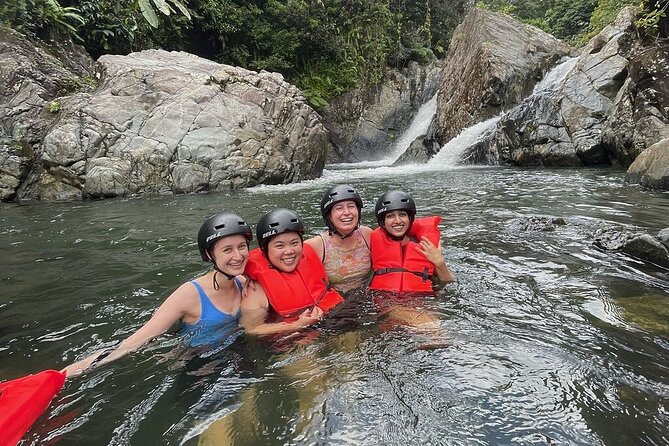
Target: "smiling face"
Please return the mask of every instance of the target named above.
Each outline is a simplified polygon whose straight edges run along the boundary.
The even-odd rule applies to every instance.
[[[334,205],[330,212],[330,219],[334,227],[342,234],[349,234],[358,227],[359,217],[359,211],[355,202],[351,200],[345,200]]]
[[[239,275],[243,273],[247,263],[249,254],[247,239],[242,235],[232,235],[220,239],[216,241],[209,251],[212,260],[220,270],[229,275]]]
[[[302,255],[303,246],[301,236],[295,232],[286,232],[273,237],[267,245],[267,255],[268,259],[273,266],[279,270],[285,272],[291,272],[297,267]]]
[[[401,238],[406,234],[410,228],[411,221],[408,212],[401,210],[386,212],[383,223],[383,227],[392,237]]]

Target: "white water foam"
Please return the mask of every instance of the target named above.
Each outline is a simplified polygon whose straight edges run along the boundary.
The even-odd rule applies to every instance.
[[[455,137],[445,144],[435,156],[428,161],[427,165],[433,167],[440,167],[440,168],[456,166],[460,160],[461,156],[465,150],[475,143],[478,138],[488,129],[498,122],[502,115],[498,115],[485,121],[478,123],[463,130]]]
[[[410,164],[398,166],[389,165],[402,153],[397,154],[393,153],[386,159],[375,161],[365,161],[354,163],[342,163],[327,165],[323,172],[321,177],[296,183],[276,185],[260,185],[247,189],[253,193],[269,193],[278,191],[323,188],[336,183],[347,183],[353,180],[361,180],[378,177],[399,177],[419,174],[427,171],[483,168],[490,167],[486,166],[457,165],[461,154],[476,141],[483,132],[492,126],[500,119],[501,115],[473,125],[466,129],[446,144],[442,148],[427,164]],[[436,95],[421,108],[410,127],[394,146],[396,150],[406,143],[403,152],[416,137],[426,132],[436,111]]]
[[[426,135],[433,118],[435,116],[437,107],[437,93],[432,98],[421,106],[414,117],[409,127],[395,143],[388,157],[384,160],[386,165],[390,165],[400,157],[408,148],[415,139],[422,135]]]
[[[556,90],[561,87],[568,74],[574,69],[578,60],[578,57],[571,57],[560,63],[554,67],[546,74],[542,80],[535,85],[532,94],[537,94],[546,91],[551,91]]]

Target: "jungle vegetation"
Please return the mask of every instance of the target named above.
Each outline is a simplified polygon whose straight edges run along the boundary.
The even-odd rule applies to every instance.
[[[78,0],[9,0],[0,6],[0,24],[39,38],[57,35],[69,35],[95,58],[103,54],[123,54],[150,48],[187,51],[219,62],[257,70],[276,71],[301,88],[314,107],[325,106],[329,99],[356,87],[375,84],[381,79],[388,67],[402,67],[411,61],[423,63],[445,56],[453,30],[475,3],[471,0]],[[475,6],[509,14],[574,44],[583,42],[613,20],[622,7],[640,0],[480,0]],[[666,16],[667,0],[641,0],[643,25],[648,32],[657,34],[660,19]]]

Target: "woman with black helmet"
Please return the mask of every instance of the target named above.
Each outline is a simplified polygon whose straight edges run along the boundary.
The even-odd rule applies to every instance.
[[[99,365],[114,360],[132,351],[171,328],[175,323],[180,322],[191,346],[220,342],[237,328],[239,319],[243,285],[240,279],[248,262],[249,252],[249,243],[252,238],[252,233],[248,224],[237,214],[226,212],[213,215],[202,224],[198,234],[198,245],[202,260],[213,263],[213,268],[203,276],[183,284],[172,293],[161,305],[149,321],[112,351],[99,351],[63,369],[68,376],[77,375],[94,364]]]
[[[370,284],[370,289],[398,292],[432,292],[432,279],[436,277],[441,282],[453,282],[455,278],[447,266],[441,251],[440,233],[438,227],[441,217],[436,216],[432,217],[416,218],[416,206],[413,198],[403,191],[392,190],[383,194],[376,202],[375,213],[379,227],[372,232],[371,242],[373,279]]]
[[[324,265],[326,273],[331,285],[342,293],[364,286],[371,270],[371,255],[369,245],[370,236],[372,229],[366,226],[361,226],[361,213],[363,205],[362,199],[356,190],[351,185],[335,185],[326,191],[320,203],[321,214],[328,230],[304,242],[314,249]]]
[[[282,332],[296,331],[316,322],[327,312],[343,301],[341,295],[329,286],[324,268],[314,250],[309,246],[303,244],[304,227],[301,219],[294,211],[280,207],[264,215],[258,222],[256,231],[259,247],[251,252],[245,274],[260,285],[250,287],[242,302],[243,311],[241,324],[249,334],[264,335]],[[279,318],[273,322],[266,321],[271,309]]]

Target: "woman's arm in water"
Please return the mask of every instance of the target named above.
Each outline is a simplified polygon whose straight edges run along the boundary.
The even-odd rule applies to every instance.
[[[192,285],[184,284],[172,293],[156,311],[149,321],[134,333],[123,341],[118,347],[109,353],[103,350],[95,352],[87,357],[68,366],[61,370],[69,378],[80,374],[89,368],[107,363],[119,358],[130,352],[134,351],[154,338],[164,333],[187,314],[187,303],[193,300],[188,298],[192,291]]]
[[[269,312],[269,302],[262,286],[256,283],[256,287],[249,287],[248,291],[242,300],[241,307],[241,311],[240,324],[248,334],[260,336],[278,333],[291,332],[297,331],[305,327],[313,324],[320,320],[323,314],[322,310],[317,307],[305,310],[295,321],[289,322],[266,323],[265,320]]]
[[[441,240],[436,247],[430,240],[424,237],[419,241],[421,253],[435,266],[435,275],[440,282],[447,283],[455,281],[455,277],[447,266],[441,250]]]

